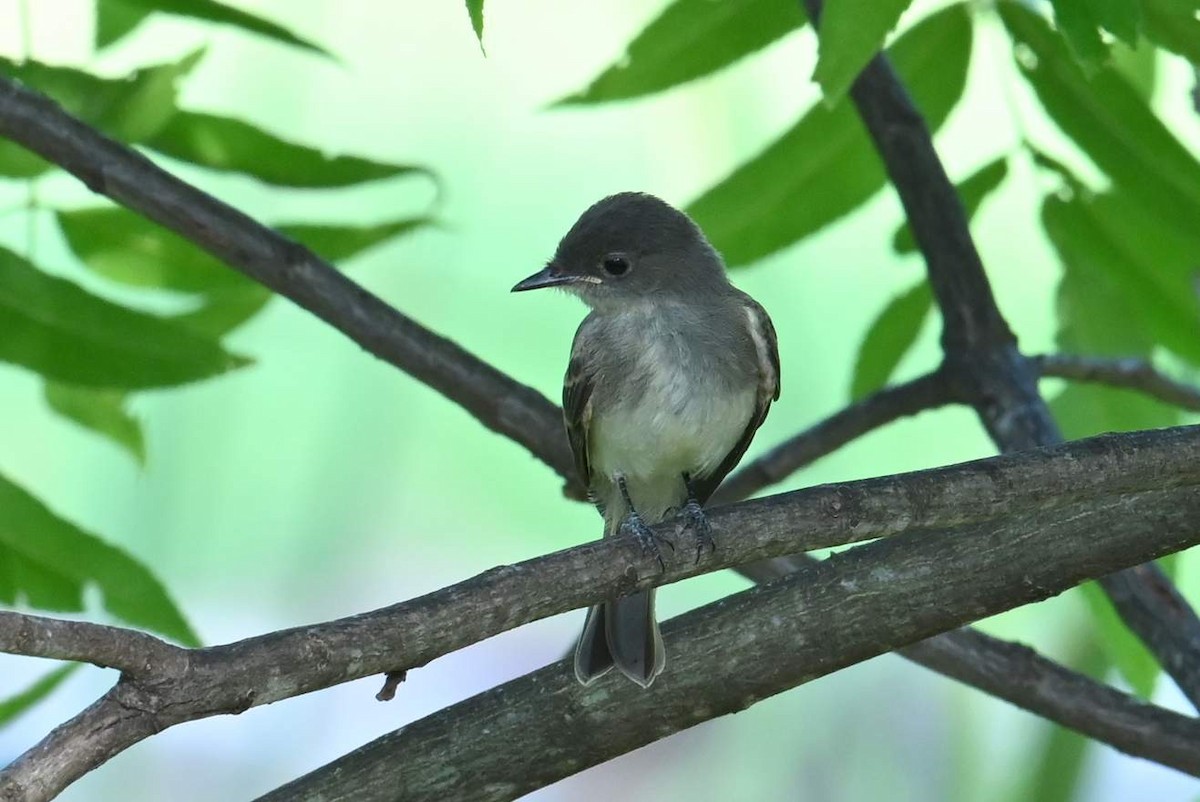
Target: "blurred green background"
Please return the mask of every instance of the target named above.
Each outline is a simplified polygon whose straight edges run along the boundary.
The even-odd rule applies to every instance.
[[[362,224],[424,211],[435,201],[441,225],[389,242],[347,265],[353,277],[414,318],[556,400],[580,306],[566,296],[510,297],[508,287],[539,267],[580,211],[605,194],[637,188],[683,206],[772,139],[820,97],[814,84],[815,38],[807,28],[726,72],[650,99],[587,109],[548,110],[549,103],[584,86],[613,60],[665,3],[496,0],[488,4],[483,55],[461,3],[238,2],[339,54],[339,63],[226,30],[155,17],[118,48],[91,62],[92,3],[81,0],[31,0],[33,55],[46,62],[83,64],[112,75],[205,44],[207,55],[183,85],[181,105],[245,119],[283,137],[324,150],[431,167],[442,187],[415,176],[342,191],[268,191],[249,180],[169,166],[259,219],[333,219]],[[0,468],[63,516],[136,554],[163,580],[204,641],[215,643],[363,611],[415,596],[482,571],[597,537],[599,520],[591,509],[564,499],[552,471],[424,386],[371,357],[314,317],[278,299],[228,343],[258,363],[213,380],[135,397],[131,407],[146,429],[147,463],[141,468],[111,444],[52,416],[31,373],[0,365]],[[533,799],[950,799],[976,802],[1045,798],[1029,789],[1053,729],[1033,717],[888,655],[781,695],[545,789]],[[393,728],[563,655],[583,619],[579,611],[503,635],[412,672],[393,703],[377,703],[375,678],[245,713],[177,727],[123,754],[70,789],[62,800],[238,800],[262,793]],[[732,276],[767,307],[778,327],[784,389],[750,456],[845,405],[860,339],[883,305],[923,275],[918,257],[897,257],[889,246],[901,209],[889,190],[848,219]],[[1002,308],[1028,353],[1053,350],[1053,303],[1059,268],[1037,224],[1040,176],[1019,158],[972,226]],[[960,178],[1015,146],[1014,107],[1048,141],[1060,141],[1008,70],[1010,40],[985,21],[977,30],[968,92],[936,139],[952,178]],[[994,452],[971,412],[953,409],[908,419],[867,437],[792,478],[793,487],[939,465]],[[1193,800],[1200,788],[1171,771],[1094,746],[1087,751],[1076,799]],[[1082,665],[1088,610],[1078,592],[986,622],[985,628]],[[45,703],[0,732],[0,759],[10,759],[107,688],[114,674],[88,667]],[[1187,69],[1163,62],[1157,91],[1162,113],[1183,142],[1200,143],[1200,120],[1186,109]],[[112,297],[123,297],[79,267],[44,214],[31,233],[40,265]],[[743,580],[722,573],[664,589],[659,612],[665,618],[745,586]],[[895,377],[908,378],[936,365],[938,327],[931,317]],[[48,204],[91,205],[86,191],[59,175],[38,189]],[[44,664],[8,657],[0,661],[6,694],[41,673]],[[21,253],[32,241],[24,214],[0,217],[0,241]],[[1200,601],[1196,555],[1183,555],[1178,575],[1186,593]],[[20,25],[0,25],[0,52],[21,57]],[[1175,688],[1161,680],[1156,701],[1184,709]],[[17,185],[0,191],[0,210],[25,201]],[[136,295],[140,305],[175,309],[178,299]],[[18,20],[17,0],[1,0],[0,20]]]

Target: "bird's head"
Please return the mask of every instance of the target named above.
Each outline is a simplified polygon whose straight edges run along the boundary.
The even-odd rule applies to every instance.
[[[592,308],[618,308],[629,304],[689,296],[710,286],[728,286],[722,261],[690,217],[650,194],[627,192],[606,197],[585,211],[560,242],[555,254],[544,269],[513,286],[513,292],[557,286],[579,296]]]

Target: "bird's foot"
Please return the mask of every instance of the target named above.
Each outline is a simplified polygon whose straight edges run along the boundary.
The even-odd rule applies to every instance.
[[[658,535],[645,523],[637,512],[631,509],[620,525],[620,529],[632,535],[642,547],[643,553],[649,554],[655,558],[659,565],[661,570],[665,572],[665,565],[659,545],[660,541],[674,551],[674,545],[672,541]]]
[[[712,533],[712,528],[702,507],[695,499],[689,499],[684,506],[682,511],[685,521],[685,526],[693,531],[697,540],[696,563],[699,563],[703,553],[706,549],[710,554],[716,551],[716,543]]]
[[[696,563],[699,563],[702,554],[707,549],[710,554],[716,552],[716,543],[712,533],[712,528],[702,507],[697,498],[691,479],[687,473],[683,476],[688,495],[687,500],[681,511],[685,521],[685,526],[693,531],[696,537],[697,543]]]

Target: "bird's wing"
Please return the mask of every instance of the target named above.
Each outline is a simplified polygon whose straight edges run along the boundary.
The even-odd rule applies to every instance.
[[[780,367],[776,333],[770,318],[764,308],[746,294],[743,299],[743,308],[749,333],[754,345],[758,377],[755,409],[737,443],[712,474],[698,480],[694,486],[700,503],[705,503],[728,473],[738,464],[768,413],[772,401],[777,400],[780,393]]]
[[[588,433],[592,417],[592,407],[591,400],[596,378],[592,361],[586,358],[586,352],[580,348],[580,339],[585,330],[582,326],[576,336],[563,387],[563,409],[565,425],[578,476],[584,487],[590,489],[591,477],[588,450]]]

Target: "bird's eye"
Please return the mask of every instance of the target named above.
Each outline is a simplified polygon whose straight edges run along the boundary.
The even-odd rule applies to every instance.
[[[617,277],[622,276],[630,270],[630,262],[626,256],[619,254],[610,254],[603,259],[602,264],[603,271],[611,276]]]

